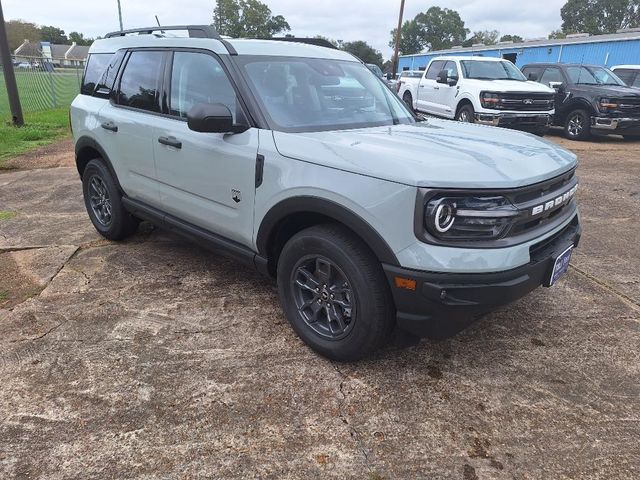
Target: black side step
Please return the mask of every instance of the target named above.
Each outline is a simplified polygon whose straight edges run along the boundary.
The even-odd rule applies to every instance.
[[[160,227],[176,233],[200,245],[209,250],[234,259],[245,265],[256,269],[263,274],[268,274],[267,259],[257,254],[249,248],[239,243],[182,220],[137,200],[123,196],[122,201],[124,206],[132,215],[150,222]]]

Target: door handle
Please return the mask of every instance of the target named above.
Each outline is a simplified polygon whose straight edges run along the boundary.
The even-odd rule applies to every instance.
[[[101,125],[102,128],[113,132],[117,132],[118,131],[118,127],[111,121],[106,121],[108,122],[103,122]]]
[[[438,90],[441,88],[439,87],[433,87],[434,90]]]
[[[182,142],[176,139],[175,137],[171,136],[162,136],[158,138],[158,142],[161,144],[173,147],[177,149],[181,149],[182,145]]]
[[[419,88],[425,88],[425,85],[419,85]]]

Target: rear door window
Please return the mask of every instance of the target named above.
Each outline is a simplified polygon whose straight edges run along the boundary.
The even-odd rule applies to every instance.
[[[148,51],[132,51],[122,73],[116,98],[116,102],[120,105],[152,112],[160,112],[160,91],[162,83],[165,53],[160,51]]]
[[[92,95],[96,87],[97,82],[99,81],[107,67],[113,55],[112,53],[102,53],[98,54],[92,54],[88,57],[80,93],[86,95]]]

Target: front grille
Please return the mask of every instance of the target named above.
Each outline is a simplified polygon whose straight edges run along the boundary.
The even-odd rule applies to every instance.
[[[554,107],[554,94],[536,93],[501,93],[499,102],[497,105],[499,109],[503,110],[522,111],[551,111]]]
[[[625,114],[625,115],[640,116],[640,97],[633,97],[629,98],[620,98],[615,100],[616,103],[618,103],[618,111]]]

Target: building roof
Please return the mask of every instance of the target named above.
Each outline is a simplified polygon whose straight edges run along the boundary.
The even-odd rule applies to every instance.
[[[87,58],[90,46],[73,45],[71,46],[65,46],[69,48],[66,54],[66,58],[69,59],[79,60],[83,60]]]
[[[51,53],[51,59],[57,59],[82,60],[86,59],[90,46],[79,46],[74,44],[70,45],[60,44],[49,44]],[[33,42],[26,40],[14,52],[14,56],[27,57],[43,57],[42,42]]]
[[[512,42],[505,42],[489,45],[466,47],[454,47],[450,49],[434,51],[425,51],[417,54],[400,56],[405,57],[458,53],[472,53],[484,51],[518,49],[534,47],[563,45],[570,44],[580,44],[604,42],[636,40],[640,40],[640,29],[632,29],[613,34],[597,35],[580,34],[561,39],[551,39],[543,38],[514,43]]]

